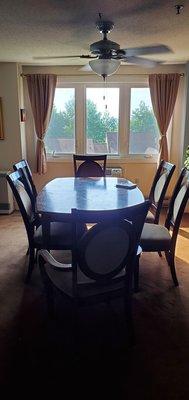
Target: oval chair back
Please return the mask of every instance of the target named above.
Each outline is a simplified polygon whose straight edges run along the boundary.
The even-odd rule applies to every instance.
[[[75,243],[73,250],[73,275],[76,291],[77,289],[77,276],[78,269],[89,278],[99,284],[106,284],[111,283],[113,278],[118,277],[122,270],[121,276],[123,279],[123,273],[131,277],[133,267],[137,253],[141,233],[150,204],[149,200],[135,206],[118,210],[104,211],[87,211],[74,209],[72,212],[74,232],[74,236],[73,243]],[[91,223],[96,224],[91,228],[78,240],[77,237],[77,226],[82,223]],[[131,283],[129,279],[129,284]]]

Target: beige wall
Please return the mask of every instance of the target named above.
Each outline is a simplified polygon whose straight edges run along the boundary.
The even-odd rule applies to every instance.
[[[17,63],[0,63],[0,97],[2,97],[3,111],[4,128],[5,136],[4,140],[0,140],[0,170],[6,170],[11,168],[13,163],[19,160],[22,156],[22,150],[20,128],[19,92],[18,77],[19,73]]]

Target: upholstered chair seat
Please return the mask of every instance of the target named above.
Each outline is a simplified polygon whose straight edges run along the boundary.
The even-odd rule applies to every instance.
[[[72,227],[71,223],[63,222],[51,222],[50,233],[49,248],[58,249],[62,247],[62,248],[66,249],[71,249],[72,245]],[[34,242],[36,246],[37,247],[42,248],[43,240],[42,230],[42,226],[39,226],[35,232],[34,233]],[[87,229],[84,224],[79,226],[78,231],[78,236],[82,236],[85,232]]]
[[[142,232],[141,239],[140,243],[143,251],[149,251],[147,252],[154,251],[152,252],[164,251],[168,250],[170,247],[171,240],[171,236],[168,230],[165,226],[155,224],[145,223]]]

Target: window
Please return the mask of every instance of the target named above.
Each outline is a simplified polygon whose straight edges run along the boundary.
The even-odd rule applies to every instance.
[[[45,144],[47,153],[53,153],[51,154],[62,153],[66,153],[71,154],[75,152],[75,88],[56,88],[54,101],[52,113],[50,122],[45,138]]]
[[[131,88],[130,107],[130,123],[129,150],[129,154],[158,154],[159,132],[156,120],[153,111],[151,101],[149,88]]]
[[[55,92],[55,96],[52,114],[50,122],[45,138],[45,142],[47,153],[51,156],[70,155],[74,153],[81,154],[107,154],[112,157],[123,157],[121,158],[144,156],[148,157],[152,155],[156,157],[158,153],[159,137],[159,133],[155,117],[154,118],[149,89],[146,83],[137,84],[125,83],[107,83],[105,87],[103,83],[94,84],[96,83],[87,84],[84,82],[77,82],[77,78],[75,78],[76,83],[70,83],[59,80]]]
[[[101,153],[118,155],[118,137],[119,107],[119,88],[86,88],[86,152],[89,154],[97,154]]]

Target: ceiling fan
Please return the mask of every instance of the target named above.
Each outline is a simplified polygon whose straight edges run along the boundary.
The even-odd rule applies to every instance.
[[[106,20],[102,20],[102,16],[103,15],[99,14],[99,19],[96,23],[96,27],[103,36],[102,40],[95,42],[90,45],[90,54],[83,55],[61,56],[37,57],[33,57],[36,59],[76,58],[86,59],[90,59],[89,64],[80,69],[87,71],[93,70],[97,74],[102,76],[105,81],[107,76],[114,74],[117,70],[122,62],[124,62],[138,65],[140,66],[152,68],[161,63],[160,62],[137,56],[159,54],[172,52],[170,48],[165,45],[160,44],[142,47],[127,48],[121,49],[119,44],[108,39],[107,35],[114,27],[114,22]]]

